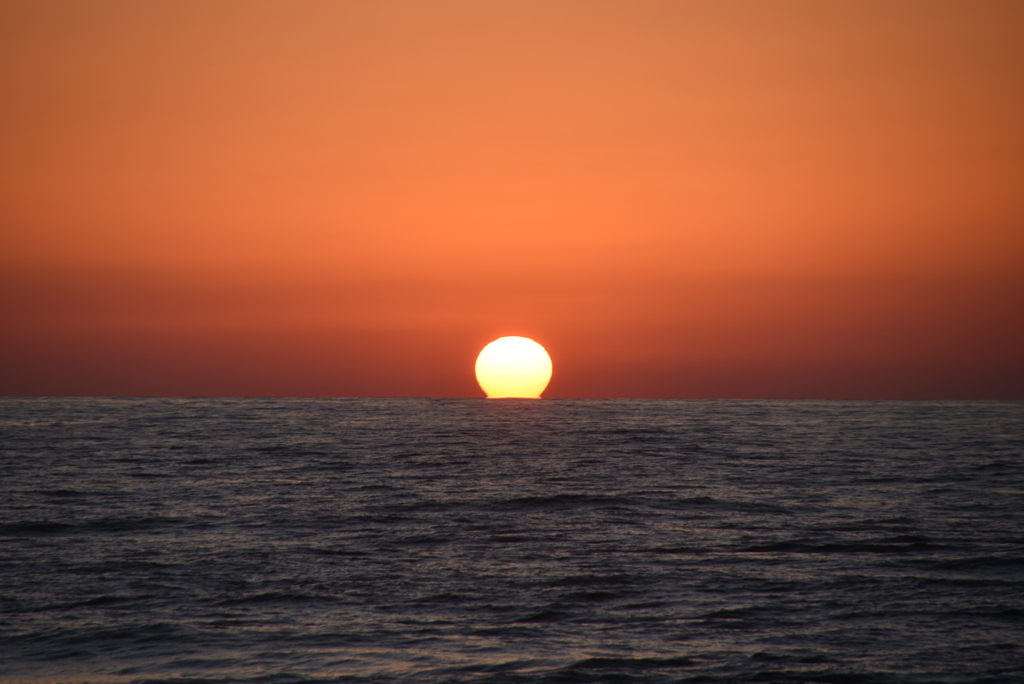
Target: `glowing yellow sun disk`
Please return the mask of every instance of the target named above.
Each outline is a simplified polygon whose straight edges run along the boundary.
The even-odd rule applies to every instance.
[[[477,381],[489,398],[538,398],[547,386],[552,374],[552,365],[550,357],[542,346],[533,340],[522,337],[502,337],[485,346],[477,358],[475,368]]]

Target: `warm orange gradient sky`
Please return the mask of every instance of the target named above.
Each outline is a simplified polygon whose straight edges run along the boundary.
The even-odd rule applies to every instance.
[[[5,0],[0,15],[0,394],[116,395],[479,396],[473,361],[484,344],[503,335],[529,336],[547,347],[555,366],[547,397],[1024,398],[1024,2],[730,2],[558,1],[375,2],[50,2]]]

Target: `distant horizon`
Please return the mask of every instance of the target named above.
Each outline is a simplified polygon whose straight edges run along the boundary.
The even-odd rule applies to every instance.
[[[805,397],[592,397],[497,398],[445,396],[312,396],[234,395],[85,395],[0,395],[1,399],[225,399],[366,400],[477,400],[497,402],[576,401],[762,401],[851,402],[1024,402],[1024,398],[965,397],[959,398],[847,398],[837,397],[827,398]]]

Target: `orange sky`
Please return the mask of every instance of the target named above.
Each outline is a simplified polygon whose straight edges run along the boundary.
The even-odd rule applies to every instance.
[[[0,14],[0,394],[379,396],[483,396],[472,376],[476,352],[501,335],[527,335],[549,348],[555,367],[548,397],[1024,398],[1024,2],[596,2],[209,2],[7,2]]]

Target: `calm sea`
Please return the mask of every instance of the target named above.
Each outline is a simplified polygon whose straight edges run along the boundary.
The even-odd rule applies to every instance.
[[[570,400],[21,399],[0,398],[0,681],[17,683],[162,681],[295,683],[309,681],[554,682],[1024,682],[1024,404],[1009,402],[879,402]]]

